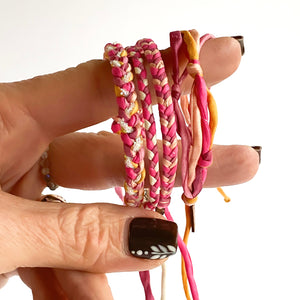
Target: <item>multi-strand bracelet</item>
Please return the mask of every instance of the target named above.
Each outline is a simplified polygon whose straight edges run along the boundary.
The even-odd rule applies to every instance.
[[[182,184],[184,192],[182,198],[186,204],[187,220],[185,235],[183,241],[178,235],[178,244],[182,254],[182,271],[184,287],[187,299],[190,299],[187,280],[194,300],[199,298],[196,285],[194,280],[191,260],[186,247],[190,227],[193,227],[193,218],[192,209],[203,186],[207,172],[207,167],[212,163],[212,154],[211,150],[217,121],[217,115],[215,102],[205,83],[199,60],[200,47],[213,36],[207,34],[200,39],[196,32],[182,31],[170,33],[171,47],[173,54],[173,85],[170,89],[163,61],[156,44],[151,39],[143,39],[137,42],[135,46],[124,49],[120,44],[106,44],[105,49],[105,57],[110,63],[114,79],[115,91],[119,108],[119,115],[113,119],[112,132],[119,133],[124,144],[126,179],[124,184],[125,194],[124,201],[126,205],[154,210],[166,215],[167,219],[172,220],[168,207],[175,180],[178,161],[177,132],[181,138],[182,150]],[[144,62],[148,64],[152,77],[152,84],[156,94],[162,135],[163,155],[160,167],[155,123],[147,73]],[[180,87],[184,79],[188,75],[192,77],[194,81],[190,96],[181,95]],[[142,272],[141,277],[144,287],[147,300],[154,299],[150,287],[149,272]],[[183,47],[188,63],[182,74],[179,74],[179,53]],[[144,180],[146,176],[145,164],[144,160],[145,156],[144,144],[146,144],[148,164],[149,189],[144,189]],[[133,81],[133,72],[135,73],[138,89],[136,93]],[[137,97],[143,106],[139,109]]]

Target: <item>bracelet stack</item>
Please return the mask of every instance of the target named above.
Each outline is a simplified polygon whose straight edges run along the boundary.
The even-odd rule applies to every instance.
[[[212,144],[217,122],[217,115],[215,102],[203,79],[203,72],[200,65],[199,56],[201,46],[213,36],[205,35],[201,39],[196,31],[177,31],[170,34],[171,47],[173,55],[173,84],[170,88],[161,54],[155,43],[150,39],[143,39],[138,41],[135,46],[124,48],[119,43],[106,45],[104,56],[110,63],[114,80],[116,98],[119,108],[118,116],[113,119],[112,130],[120,135],[124,145],[124,159],[126,174],[126,179],[124,184],[125,194],[124,201],[125,205],[159,211],[169,219],[173,219],[168,210],[176,176],[178,157],[177,134],[181,137],[182,150],[181,171],[183,191],[182,198],[187,208],[194,205],[206,179],[207,167],[212,163]],[[192,263],[186,247],[189,231],[193,223],[192,209],[187,209],[187,226],[183,241],[178,237],[179,246],[183,256],[182,265],[182,271],[183,281],[186,297],[190,299],[187,281],[188,280],[193,299],[199,299],[196,285],[193,278]],[[163,155],[160,166],[155,123],[145,61],[148,64],[158,105],[160,126],[162,135]],[[187,75],[192,77],[194,81],[190,96],[181,95],[180,86]],[[145,289],[146,299],[154,299],[151,291],[148,271],[141,273],[141,278]],[[188,62],[181,75],[179,68],[179,51],[184,51]],[[150,189],[144,189],[144,181],[147,175],[149,179]],[[133,72],[135,74],[137,85],[137,93],[135,89]],[[144,158],[148,159],[148,170],[145,169]],[[139,108],[138,100],[142,104]]]

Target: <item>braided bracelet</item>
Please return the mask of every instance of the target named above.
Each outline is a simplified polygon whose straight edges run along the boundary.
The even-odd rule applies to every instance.
[[[120,133],[124,144],[126,172],[127,177],[124,185],[125,191],[125,204],[131,206],[143,206],[148,209],[158,209],[161,213],[165,211],[168,219],[172,218],[167,208],[170,202],[170,197],[175,180],[177,165],[177,152],[176,123],[178,127],[178,132],[182,139],[182,173],[184,193],[182,198],[188,206],[194,204],[206,178],[206,169],[212,161],[211,150],[213,137],[216,125],[216,113],[214,100],[206,87],[199,61],[199,52],[202,45],[210,36],[204,36],[201,40],[193,38],[189,31],[171,33],[171,46],[174,56],[174,67],[172,97],[162,59],[155,43],[149,39],[145,39],[138,41],[135,47],[130,47],[126,50],[119,44],[108,44],[105,48],[105,56],[110,62],[114,78],[115,90],[119,107],[119,114],[112,126],[114,132]],[[159,176],[159,163],[155,125],[146,71],[143,64],[142,53],[149,64],[158,101],[163,142],[162,177]],[[178,243],[184,259],[182,275],[188,277],[192,294],[194,299],[199,299],[196,285],[193,276],[192,263],[186,247],[189,229],[192,224],[189,213],[187,213],[187,226],[183,241],[178,236]],[[181,95],[180,90],[180,84],[188,74],[195,78],[190,98],[181,97],[181,109],[178,103]],[[179,48],[185,43],[189,63],[187,67],[179,78],[178,56]],[[149,161],[149,173],[150,191],[144,193],[144,180],[145,176],[143,142],[144,134],[146,138],[147,154]],[[137,79],[142,106],[143,116],[137,104],[130,64],[128,62],[128,55],[131,59]],[[141,272],[141,276],[147,299],[153,299],[150,284],[149,272]],[[187,284],[184,283],[186,296],[189,300]],[[145,135],[143,129],[143,121],[145,126]]]
[[[133,75],[131,71],[131,67],[128,62],[127,51],[119,44],[107,44],[105,47],[105,58],[109,60],[112,68],[112,73],[114,77],[115,91],[119,108],[119,116],[115,118],[112,127],[113,132],[120,134],[124,145],[124,152],[125,168],[127,176],[124,186],[125,190],[125,204],[129,206],[138,207],[142,205],[144,190],[143,192],[145,174],[144,163],[144,155],[142,131],[141,115],[138,107],[137,98],[133,82]]]
[[[151,73],[153,78],[153,83],[157,98],[163,142],[163,148],[162,171],[161,184],[160,199],[157,207],[162,210],[168,206],[170,202],[171,194],[175,181],[177,166],[177,159],[178,151],[176,133],[176,122],[174,108],[172,100],[171,93],[163,61],[156,44],[150,39],[143,39],[137,42],[136,46],[142,50],[149,64]]]
[[[160,185],[159,162],[159,156],[157,144],[156,132],[155,119],[153,114],[152,105],[148,82],[147,75],[143,62],[143,59],[141,54],[135,46],[126,48],[132,61],[132,63],[136,76],[139,90],[138,94],[142,104],[147,150],[147,155],[149,162],[149,177],[150,189],[148,197],[144,197],[144,207],[153,210],[157,207],[160,197]]]

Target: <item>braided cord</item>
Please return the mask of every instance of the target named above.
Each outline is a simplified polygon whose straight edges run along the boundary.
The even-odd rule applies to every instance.
[[[160,183],[161,185],[159,170],[159,157],[156,134],[156,130],[155,119],[153,113],[152,104],[148,81],[147,77],[147,73],[143,63],[143,59],[137,47],[133,46],[127,48],[128,55],[131,59],[133,68],[137,79],[138,90],[138,95],[142,105],[143,111],[143,117],[145,130],[147,149],[147,155],[149,163],[148,171],[149,173],[149,177],[150,189],[148,197],[144,197],[144,207],[153,211],[157,206],[159,202],[160,194]]]
[[[119,133],[123,142],[125,155],[124,155],[126,175],[126,180],[124,184],[125,192],[125,196],[124,200],[125,204],[129,206],[138,207],[142,205],[145,173],[144,164],[144,153],[142,132],[143,130],[140,112],[138,107],[137,98],[133,82],[133,75],[131,71],[131,67],[128,62],[127,51],[119,44],[107,44],[105,47],[105,58],[110,61],[117,100],[119,107],[118,117],[114,118],[112,129],[114,133]]]
[[[137,42],[137,47],[140,47],[144,52],[145,57],[148,61],[153,79],[153,83],[157,98],[163,142],[163,151],[162,168],[161,183],[160,200],[157,207],[160,209],[164,209],[169,205],[172,191],[175,181],[177,166],[177,156],[178,152],[176,132],[176,122],[174,108],[169,85],[162,58],[156,44],[150,39],[144,39]]]

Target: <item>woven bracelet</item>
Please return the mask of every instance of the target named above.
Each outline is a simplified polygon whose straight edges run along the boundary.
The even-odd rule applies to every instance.
[[[145,176],[144,159],[143,137],[142,133],[143,129],[141,119],[141,112],[139,111],[137,99],[133,82],[133,75],[131,71],[131,67],[128,62],[127,51],[119,44],[107,44],[105,47],[105,58],[109,60],[111,64],[115,87],[115,92],[119,108],[119,115],[114,120],[112,127],[113,132],[120,134],[123,142],[125,155],[124,155],[126,175],[126,180],[124,184],[125,192],[125,196],[124,201],[126,205],[134,207],[141,207],[144,196],[144,180]]]
[[[136,46],[142,50],[145,57],[148,62],[153,79],[153,83],[157,98],[160,120],[163,143],[162,175],[161,180],[161,184],[160,199],[158,205],[158,209],[164,210],[169,205],[172,191],[175,181],[177,166],[177,162],[178,150],[176,132],[176,124],[175,113],[169,85],[163,61],[159,50],[158,49],[156,44],[150,39],[143,39],[137,42]]]

